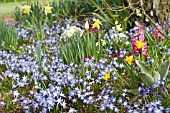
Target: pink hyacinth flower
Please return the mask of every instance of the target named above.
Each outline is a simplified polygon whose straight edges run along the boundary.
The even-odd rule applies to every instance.
[[[136,33],[135,31],[134,37],[140,35],[144,35],[146,31],[144,30],[144,26],[136,22],[135,21],[136,27],[135,26]]]
[[[158,40],[159,39],[161,39],[159,38],[164,39],[165,37],[161,34],[162,30],[162,27],[158,25],[157,28],[158,29],[153,29],[152,33],[152,37],[156,36]]]
[[[136,30],[134,35],[133,33],[134,38],[132,40],[132,46],[134,54],[142,53],[143,55],[147,57],[149,55],[146,53],[147,49],[147,43],[145,41],[145,36],[144,36],[146,31],[144,30],[144,26],[136,22],[135,24],[136,24],[135,30]]]
[[[147,57],[149,55],[146,53],[147,49],[147,45],[145,41],[144,40],[140,40],[136,38],[133,38],[132,41],[132,47],[135,54],[136,54],[141,52],[143,55]],[[143,47],[140,49],[137,47],[136,42],[138,41],[142,41],[143,43]]]

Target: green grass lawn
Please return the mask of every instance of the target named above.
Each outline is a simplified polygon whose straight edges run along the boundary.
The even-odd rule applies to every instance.
[[[14,10],[16,6],[22,6],[22,3],[16,2],[17,3],[11,2],[13,3],[1,3],[0,6],[0,13],[1,17],[2,15],[6,16],[7,15],[11,15],[11,14]]]
[[[12,15],[10,14],[14,11],[16,6],[22,6],[23,3],[27,3],[25,2],[11,2],[7,3],[0,3],[0,16]],[[53,0],[37,0],[40,2],[44,4],[45,2],[45,4],[50,2],[51,1]],[[37,1],[35,0],[31,0],[31,2]]]

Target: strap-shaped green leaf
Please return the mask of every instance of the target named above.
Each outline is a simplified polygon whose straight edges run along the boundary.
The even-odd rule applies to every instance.
[[[154,71],[153,74],[154,82],[156,82],[161,79],[161,77],[159,73],[160,72]]]
[[[148,74],[140,73],[140,76],[143,82],[146,86],[151,86],[154,82],[154,77],[153,79],[152,75]]]
[[[133,94],[134,95],[140,95],[139,91],[137,90],[139,89],[131,89],[126,92]]]
[[[146,74],[147,74],[151,75],[152,73],[150,68],[143,62],[139,60],[135,60],[136,63],[139,67],[141,71],[141,73]]]
[[[170,57],[169,59],[164,61],[160,66],[158,72],[159,70],[159,72],[162,77],[166,77],[168,74],[169,69],[170,65]]]

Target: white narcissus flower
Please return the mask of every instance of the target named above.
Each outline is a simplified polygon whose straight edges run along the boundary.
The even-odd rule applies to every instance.
[[[153,18],[154,15],[153,10],[151,10],[150,13],[150,14]]]
[[[113,34],[113,36],[117,38],[118,36],[118,34]]]
[[[119,37],[124,38],[127,36],[123,33],[121,33],[120,32]]]
[[[140,9],[136,9],[136,15],[141,17],[142,16],[141,11]]]
[[[102,39],[101,38],[102,46],[105,46],[106,45],[106,41]]]
[[[70,27],[69,23],[68,25],[67,23],[66,28],[69,29]]]
[[[71,37],[75,34],[79,34],[80,36],[80,38],[83,34],[84,30],[80,29],[80,28],[75,26],[71,26],[68,24],[66,28],[65,30],[64,28],[64,31],[61,36],[62,37],[66,37],[64,38],[69,37]]]
[[[82,37],[84,32],[83,30],[81,33],[80,31],[80,37]]]
[[[98,42],[96,42],[96,46],[98,46]]]
[[[115,30],[119,32],[123,30],[121,27],[121,24],[118,24],[118,21],[115,22],[116,25],[116,29]]]
[[[129,41],[126,41],[125,43],[126,45],[130,45]]]
[[[52,10],[50,10],[54,7],[44,6],[45,10],[45,13],[46,15],[52,13]]]
[[[115,21],[116,26],[118,23],[118,21]]]
[[[105,46],[106,45],[106,41],[102,39],[101,38],[102,46]],[[100,43],[96,42],[96,46],[100,45],[98,44]]]
[[[124,29],[121,28],[121,24],[120,24],[116,26],[116,30],[118,31],[122,31]]]
[[[146,16],[145,21],[148,22],[149,22],[149,20]]]

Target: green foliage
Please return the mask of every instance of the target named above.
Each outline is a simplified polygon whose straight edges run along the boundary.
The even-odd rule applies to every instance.
[[[167,39],[161,40],[163,39],[157,39],[156,37],[152,37],[147,31],[146,29],[146,32],[145,39],[148,45],[152,45],[153,46],[148,46],[147,51],[147,52],[150,56],[151,57],[155,57],[153,58],[157,59],[161,58],[162,60],[165,59],[167,48],[170,47],[169,42],[169,40]],[[158,61],[156,60],[154,65],[153,65],[154,67],[156,63],[157,64],[156,62]],[[163,48],[161,50],[161,52],[159,48]],[[164,54],[159,54],[162,53]]]
[[[122,0],[106,0],[102,1],[102,4],[106,4],[102,7],[101,8],[100,4],[96,4],[98,3],[92,0],[89,0],[90,3],[96,7],[96,8],[99,12],[99,14],[94,12],[93,14],[98,17],[104,22],[105,22],[106,26],[104,27],[109,28],[110,28],[115,25],[116,20],[117,21],[120,23],[121,23],[123,30],[126,30],[129,20],[130,10],[126,9],[120,10],[120,8],[116,9],[116,10],[112,8],[115,7],[120,6],[124,6],[124,1]]]
[[[41,73],[42,69],[42,53],[41,44],[38,44],[36,47],[35,52],[35,54],[34,52],[37,62],[38,60],[39,70]]]
[[[154,77],[153,79],[152,75],[148,74],[140,73],[141,76],[140,76],[142,80],[143,83],[147,86],[151,86],[154,82]]]
[[[85,57],[93,57],[93,55],[96,59],[96,61],[100,59],[102,55],[103,51],[103,48],[101,44],[101,36],[99,33],[98,36],[96,36],[92,33],[86,32],[81,38],[79,35],[75,35],[69,38],[65,41],[61,42],[59,46],[59,54],[60,58],[62,58],[63,59],[65,63],[75,62],[78,63],[84,60]],[[99,44],[97,45],[96,46],[96,41]]]
[[[24,14],[22,9],[20,7],[16,7],[15,11],[14,12],[14,16],[16,20],[16,21],[25,22],[27,20],[32,23],[32,21],[34,21],[38,20],[38,22],[43,23],[46,17],[55,19],[55,20],[60,18],[64,18],[68,17],[72,15],[76,15],[73,13],[76,13],[76,8],[78,5],[78,0],[71,0],[73,1],[67,0],[57,0],[59,1],[54,1],[51,3],[49,3],[49,6],[53,7],[52,10],[52,14],[46,16],[44,10],[44,6],[40,3],[38,1],[36,2],[30,3],[27,5],[31,6],[31,10],[32,12],[28,15],[29,14]],[[34,17],[34,20],[31,19]],[[45,6],[47,6],[46,3]]]
[[[153,73],[154,82],[155,81],[161,80],[161,76],[160,76],[159,72],[155,71]]]
[[[19,7],[16,7],[14,13],[13,14],[15,18],[15,20],[19,22],[23,20],[23,16],[22,11]]]
[[[159,81],[157,80],[161,80],[162,77],[165,77],[166,79],[169,70],[170,64],[170,57],[169,59],[164,61],[159,68],[159,72],[157,71],[152,72],[152,71],[148,66],[147,67],[145,63],[139,60],[135,60],[136,63],[140,69],[141,70],[140,75],[141,78],[143,82],[146,86],[149,86],[153,84],[153,83]]]
[[[138,65],[141,70],[141,74],[142,73],[146,74],[151,75],[152,73],[149,67],[143,62],[139,60],[137,60],[135,61],[137,65]]]
[[[170,57],[169,59],[165,61],[160,65],[159,70],[158,70],[161,76],[166,78],[167,77],[170,65]]]
[[[77,75],[86,81],[85,73],[88,73],[93,80],[97,80],[101,78],[101,82],[94,82],[90,86],[91,80],[86,79],[90,87],[89,91],[95,92],[91,96],[95,98],[108,87],[112,92],[108,92],[109,96],[114,96],[116,98],[128,99],[128,105],[133,104],[134,106],[138,98],[142,101],[140,102],[148,103],[157,99],[154,93],[144,95],[143,96],[139,90],[140,86],[139,83],[143,82],[146,86],[150,86],[154,83],[162,79],[163,76],[168,78],[170,63],[170,57],[167,61],[166,49],[170,47],[168,40],[156,40],[156,38],[151,36],[147,32],[145,40],[147,43],[147,52],[149,56],[145,57],[139,54],[133,54],[134,59],[141,59],[135,61],[138,67],[133,68],[134,64],[128,64],[122,56],[132,55],[128,53],[133,51],[131,44],[127,44],[126,41],[131,41],[131,37],[127,39],[128,33],[124,36],[119,36],[118,31],[110,37],[114,36],[115,37],[102,40],[103,35],[107,32],[107,28],[111,29],[114,25],[116,21],[120,22],[117,25],[121,24],[125,31],[127,24],[125,20],[128,16],[129,12],[124,10],[116,12],[111,10],[115,6],[119,6],[123,5],[123,0],[55,0],[49,5],[53,7],[52,12],[53,13],[46,16],[44,12],[44,7],[38,3],[30,4],[32,12],[28,15],[23,13],[20,8],[16,8],[15,19],[23,23],[21,27],[29,32],[31,31],[35,31],[35,37],[32,37],[31,33],[27,33],[28,37],[35,38],[35,43],[30,40],[23,41],[21,36],[19,41],[24,45],[37,44],[30,48],[24,49],[25,46],[21,46],[15,49],[15,55],[22,54],[23,52],[34,60],[38,65],[40,73],[47,77],[47,80],[43,80],[39,79],[34,81],[27,79],[31,81],[28,86],[23,87],[18,87],[14,89],[12,87],[15,82],[11,79],[2,74],[4,81],[0,79],[0,90],[3,98],[2,99],[6,104],[7,113],[10,109],[19,108],[18,103],[14,104],[11,102],[14,98],[10,91],[13,90],[18,90],[20,94],[19,100],[21,96],[30,98],[30,100],[34,98],[28,94],[29,91],[45,91],[51,85],[56,85],[56,82],[51,79],[53,70],[57,73],[59,72],[58,76],[61,77],[67,69],[63,69],[59,70],[48,66],[58,65],[60,62],[56,64],[53,60],[55,52],[52,47],[57,45],[58,52],[58,56],[67,64],[75,61],[76,67],[69,66],[71,70],[70,74],[72,74],[77,77],[73,79],[78,80]],[[98,17],[103,22],[102,29],[102,35],[97,31],[98,33],[92,30],[86,31],[82,34],[81,33],[83,30],[79,28],[60,26],[64,32],[52,34],[53,35],[66,40],[60,40],[60,43],[56,39],[57,44],[53,43],[51,45],[41,42],[54,36],[46,34],[44,28],[45,24],[51,27],[49,24],[53,24],[52,21],[61,18],[70,17],[70,15],[74,16],[73,20],[77,18],[80,19],[93,15]],[[68,106],[71,108],[72,106],[79,112],[85,110],[90,113],[95,112],[100,112],[98,109],[103,100],[90,104],[85,104],[79,97],[76,103],[73,103],[68,99],[64,97]],[[82,90],[86,89],[86,85],[81,82],[74,86],[67,84],[62,84],[62,91],[64,95],[68,95],[75,88]],[[169,90],[165,93],[161,92],[161,85],[153,90],[159,93],[162,93],[161,97],[163,97],[163,104],[168,107],[170,103],[169,93],[170,85],[166,82],[163,86]],[[62,108],[59,103],[50,111],[55,113],[61,111],[66,112],[69,108]],[[84,65],[85,58],[89,58],[94,57],[95,59],[91,66],[87,68]],[[21,80],[23,75],[31,79],[34,76],[34,72],[29,73],[18,71]],[[115,105],[121,112],[125,112],[126,106],[119,105],[116,101]],[[7,70],[6,64],[0,65],[0,75]],[[166,47],[164,51],[158,50],[157,44],[162,41],[162,47]],[[102,78],[106,70],[110,77],[107,81]],[[2,36],[8,36],[13,33],[8,32]],[[103,112],[113,112],[115,111],[105,109]],[[154,62],[150,62],[150,57],[155,58]],[[103,64],[100,60],[101,58],[105,58]],[[109,56],[106,48],[110,49]],[[150,66],[145,64],[146,59]],[[33,86],[38,83],[39,87]],[[1,41],[6,39],[0,37]],[[29,49],[31,49],[31,53],[28,54]],[[26,69],[30,69],[26,65]],[[127,91],[123,91],[126,87]],[[100,63],[102,64],[101,67],[100,69]],[[4,27],[0,28],[4,30]],[[63,38],[65,34],[66,38]],[[11,39],[5,42],[11,41]],[[62,22],[64,23],[64,18]],[[11,26],[6,26],[7,28]],[[120,50],[120,53],[117,51]],[[28,20],[28,22],[24,21]],[[90,19],[89,22],[91,24]],[[122,95],[126,94],[126,96]],[[41,110],[40,106],[39,110]]]
[[[43,40],[45,36],[44,33],[44,27],[46,23],[49,23],[47,22],[48,20],[50,24],[51,20],[50,22],[51,18],[51,16],[49,15],[45,15],[44,9],[39,2],[35,2],[37,3],[31,4],[31,11],[33,12],[28,15],[29,14],[23,14],[21,9],[18,7],[16,7],[16,9],[14,13],[15,17],[16,20],[20,22],[23,22],[23,25],[24,29],[29,30],[34,30],[36,31],[35,33],[35,37],[33,37],[37,40]]]
[[[2,44],[5,49],[16,48],[18,40],[18,36],[17,32],[15,28],[15,26],[6,25],[5,23],[1,22],[0,23],[0,32],[1,30],[0,35],[0,44]]]
[[[24,0],[0,0],[0,3],[4,3],[11,2],[17,2],[26,1]]]
[[[137,75],[133,72],[133,68],[129,65],[131,64],[129,64],[125,61],[123,62],[130,76],[131,81],[130,84],[131,84],[130,87],[132,89],[134,89],[138,87],[138,76],[135,76]]]
[[[60,17],[61,18],[66,17],[70,17],[72,15],[73,16],[74,14],[74,17],[77,10],[77,6],[79,6],[78,2],[79,4],[79,1],[77,0],[59,0],[57,1],[53,1],[51,5],[53,7],[52,11],[54,15],[58,18]]]
[[[105,27],[109,29],[110,28],[114,25],[115,25],[115,21],[119,21],[121,24],[124,30],[126,29],[127,25],[128,17],[130,14],[129,10],[116,11],[112,11],[112,7],[119,6],[123,6],[124,4],[123,0],[118,0],[120,1],[114,0],[95,0],[97,1],[89,0],[59,0],[55,1],[55,0],[50,3],[49,2],[49,6],[53,7],[52,9],[53,19],[66,18],[72,16],[75,18],[72,20],[79,18],[77,19],[82,20],[82,18],[86,18],[86,17],[91,15],[96,16],[106,24]],[[31,6],[32,13],[30,15],[24,14],[22,13],[22,9],[18,8],[17,7],[14,13],[15,19],[18,21],[23,21],[27,20],[30,21],[32,17],[33,16],[39,20],[44,20],[46,15],[44,15],[44,8],[37,0],[37,2],[29,4],[27,4]]]
[[[31,23],[35,22],[38,23],[43,23],[46,17],[44,10],[44,8],[38,1],[33,3],[27,4],[31,7],[31,11],[33,11],[28,15],[29,14],[24,14],[23,11],[24,10],[19,7],[16,7],[16,8],[13,14],[14,14],[15,20],[19,22],[25,22],[26,20],[30,22]]]

